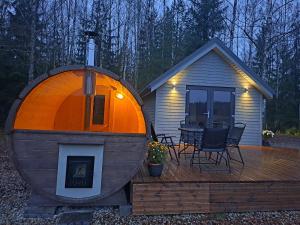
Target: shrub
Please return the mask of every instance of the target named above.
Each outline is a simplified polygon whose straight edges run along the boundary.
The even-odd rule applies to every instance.
[[[288,129],[285,131],[285,134],[295,136],[300,136],[300,130],[296,129],[298,128],[293,127]]]
[[[263,130],[262,134],[264,139],[269,139],[274,137],[274,133],[270,130]]]

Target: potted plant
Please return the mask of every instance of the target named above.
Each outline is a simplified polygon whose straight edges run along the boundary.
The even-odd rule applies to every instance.
[[[148,167],[150,176],[153,176],[157,177],[161,176],[163,168],[163,164],[165,161],[167,156],[167,152],[168,150],[166,146],[158,142],[153,141],[148,144]]]
[[[269,139],[273,138],[274,137],[274,133],[270,130],[263,130],[262,134],[263,136],[263,145],[266,146],[270,146]]]

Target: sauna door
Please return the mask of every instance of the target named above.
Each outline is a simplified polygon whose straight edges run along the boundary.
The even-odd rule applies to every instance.
[[[97,90],[95,95],[92,96],[91,103],[91,108],[90,125],[90,129],[93,131],[109,131],[110,124],[111,100],[111,95],[110,90]]]

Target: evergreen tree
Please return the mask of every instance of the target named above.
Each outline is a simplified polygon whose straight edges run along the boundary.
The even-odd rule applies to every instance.
[[[7,15],[8,23],[5,29],[6,30],[1,37],[0,66],[0,91],[1,89],[0,98],[0,120],[2,123],[5,121],[9,108],[18,94],[27,82],[28,63],[29,55],[30,30],[30,26],[28,26],[28,21],[30,21],[31,13],[30,5],[24,0],[19,0],[15,1]]]
[[[158,39],[156,39],[157,35],[156,31],[157,27],[156,25],[157,21],[157,14],[156,10],[154,6],[154,0],[147,0],[144,9],[144,17],[142,21],[140,30],[138,46],[138,65],[136,65],[138,69],[138,78],[137,85],[139,88],[143,86],[154,78],[157,74],[155,73],[156,67],[151,65],[151,64],[156,54],[157,48],[157,43]]]
[[[210,39],[216,36],[224,27],[224,19],[225,8],[222,0],[191,0],[191,5],[188,10],[185,21],[185,38],[184,42],[185,46],[186,54],[189,54],[204,44]]]
[[[116,47],[115,49],[116,42],[115,37],[112,30],[112,1],[106,1],[94,0],[92,15],[91,26],[95,29],[91,29],[97,33],[95,40],[97,48],[96,51],[96,65],[115,72],[119,73],[117,64],[116,59],[115,53]]]
[[[186,6],[184,0],[173,0],[172,6],[172,10],[174,17],[175,26],[174,35],[174,42],[172,59],[172,63],[173,65],[180,61],[185,55],[185,51],[183,47],[184,37],[184,24],[186,13]]]
[[[163,38],[161,47],[162,49],[161,59],[162,69],[164,71],[168,69],[173,65],[175,56],[175,47],[174,49],[175,43],[175,34],[176,36],[175,29],[175,22],[174,11],[168,7],[167,8],[164,17],[163,16],[162,21],[161,32],[165,35],[162,35],[162,39]]]

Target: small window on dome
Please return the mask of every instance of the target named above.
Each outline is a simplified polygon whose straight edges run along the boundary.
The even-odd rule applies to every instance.
[[[105,106],[105,95],[97,95],[95,96],[94,97],[93,115],[93,124],[102,125],[104,124],[104,120]]]

